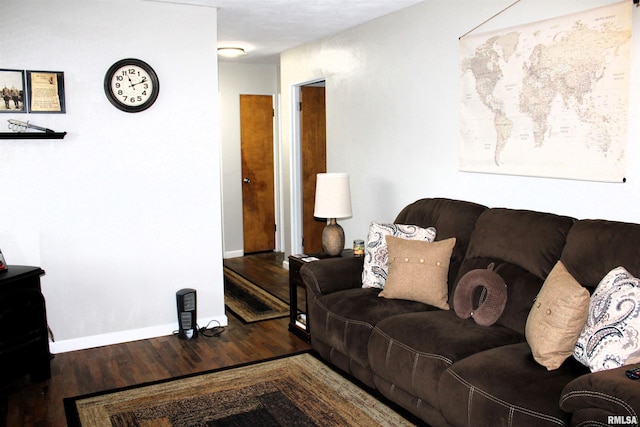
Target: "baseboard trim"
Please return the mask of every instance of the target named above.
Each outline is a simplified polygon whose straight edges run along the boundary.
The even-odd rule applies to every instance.
[[[231,258],[235,258],[244,256],[244,251],[242,250],[236,250],[234,251],[226,251],[223,256],[224,259]]]
[[[104,334],[72,339],[53,342],[49,343],[51,353],[61,353],[123,343],[139,340],[171,335],[177,330],[177,323],[175,322],[170,324]],[[215,317],[197,320],[199,327],[205,327],[211,322],[210,328],[218,322],[221,326],[228,326],[228,316]]]

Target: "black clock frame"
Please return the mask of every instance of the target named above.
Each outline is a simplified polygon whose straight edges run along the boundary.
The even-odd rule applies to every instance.
[[[106,72],[104,80],[104,88],[107,99],[117,108],[125,112],[134,113],[144,111],[154,104],[159,94],[160,86],[158,77],[153,68],[148,64],[141,60],[133,58],[128,58],[117,61]],[[111,90],[111,81],[116,71],[126,65],[133,65],[144,69],[149,74],[153,88],[153,92],[150,98],[145,102],[141,104],[132,106],[121,103],[115,94],[113,94]]]

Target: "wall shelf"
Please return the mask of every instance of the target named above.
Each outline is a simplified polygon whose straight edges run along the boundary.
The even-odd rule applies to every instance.
[[[66,132],[29,132],[0,132],[0,139],[62,139],[66,136]]]

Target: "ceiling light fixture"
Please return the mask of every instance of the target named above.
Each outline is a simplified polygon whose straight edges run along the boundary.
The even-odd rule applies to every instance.
[[[246,53],[244,49],[245,48],[237,47],[220,47],[217,49],[218,55],[229,58],[233,58],[245,55]]]

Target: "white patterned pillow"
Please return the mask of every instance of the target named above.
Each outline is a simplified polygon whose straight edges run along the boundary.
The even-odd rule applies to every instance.
[[[436,231],[434,227],[424,228],[415,225],[393,224],[384,224],[373,221],[370,225],[369,232],[365,249],[365,256],[362,277],[363,288],[378,288],[383,289],[388,273],[388,251],[385,236],[389,235],[395,237],[403,238],[411,240],[419,240],[431,242],[435,241]]]
[[[591,297],[587,321],[582,330],[574,349],[574,357],[593,372],[614,368],[628,364],[640,362],[640,347],[639,343],[640,319],[640,280],[632,276],[624,267],[617,267],[611,271],[602,279]]]

